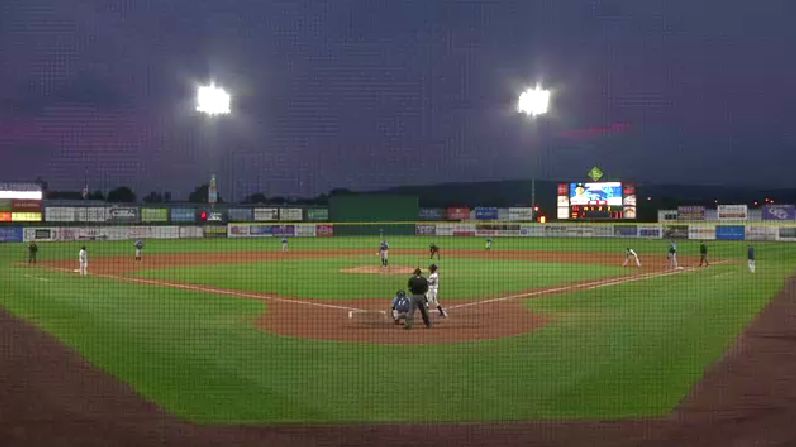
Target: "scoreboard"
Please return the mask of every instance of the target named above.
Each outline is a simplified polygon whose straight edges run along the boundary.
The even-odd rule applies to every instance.
[[[620,220],[636,218],[636,193],[634,185],[620,182],[573,182],[569,183],[559,183],[557,193],[557,218],[561,220]]]

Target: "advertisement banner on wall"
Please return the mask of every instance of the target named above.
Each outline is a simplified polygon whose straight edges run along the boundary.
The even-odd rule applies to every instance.
[[[689,225],[665,225],[663,228],[663,238],[668,239],[688,239],[689,235]]]
[[[796,220],[796,206],[792,205],[765,205],[762,209],[762,220],[768,220],[789,221]]]
[[[246,224],[230,224],[227,226],[228,230],[228,237],[246,237],[250,235],[250,225]]]
[[[12,211],[22,211],[41,212],[42,207],[42,203],[40,200],[22,199],[12,199]]]
[[[748,213],[748,209],[747,205],[718,205],[717,210],[717,215],[719,220],[746,220]]]
[[[779,230],[779,240],[796,240],[796,227],[780,227]]]
[[[208,225],[203,228],[203,234],[204,238],[226,238],[228,231],[226,226],[220,225]]]
[[[621,237],[631,237],[635,238],[638,234],[638,225],[630,225],[618,224],[613,226],[613,232],[614,236]]]
[[[75,220],[79,222],[107,222],[109,219],[108,213],[108,209],[104,207],[76,207],[75,210]]]
[[[45,207],[45,220],[48,222],[75,222],[75,211],[74,207]]]
[[[716,239],[721,240],[745,240],[745,225],[718,225],[715,227]]]
[[[170,220],[173,222],[195,222],[196,218],[196,210],[194,209],[172,208],[170,211]]]
[[[333,226],[331,225],[317,225],[316,228],[316,235],[319,237],[330,237],[334,235]]]
[[[495,207],[475,207],[475,218],[479,220],[498,220],[498,209]]]
[[[677,212],[677,219],[684,221],[705,221],[705,206],[679,206]]]
[[[279,208],[255,208],[253,213],[254,221],[279,221]]]
[[[253,217],[252,209],[236,209],[232,208],[228,210],[228,220],[232,222],[247,222],[252,221]]]
[[[303,210],[299,208],[298,209],[294,208],[284,208],[279,210],[279,219],[282,221],[303,221]]]
[[[445,209],[441,208],[419,208],[419,214],[418,218],[422,221],[435,220],[444,220],[445,216]]]
[[[168,222],[168,209],[164,208],[141,208],[141,218],[142,222]]]
[[[466,207],[449,207],[446,211],[446,215],[448,220],[466,220],[470,219],[470,209]]]
[[[517,221],[533,221],[533,209],[530,207],[509,207],[508,210],[508,220]]]
[[[11,222],[12,220],[12,212],[10,211],[0,211],[0,222]]]
[[[746,240],[777,240],[778,229],[776,226],[762,225],[747,225],[746,230]]]
[[[250,235],[255,236],[268,236],[272,235],[272,225],[249,225],[249,231]]]
[[[328,221],[328,209],[307,209],[307,221]]]
[[[417,226],[416,224],[416,229],[415,234],[420,235],[435,235],[436,233],[436,225],[422,224],[418,224]]]
[[[640,224],[638,227],[638,237],[643,238],[649,238],[660,239],[662,235],[661,225],[646,225]]]
[[[715,230],[714,226],[710,225],[689,225],[689,231],[688,238],[694,240],[715,240]]]
[[[316,236],[316,225],[297,225],[295,228],[295,236],[300,237],[312,237]]]
[[[295,236],[295,225],[277,225],[272,228],[272,236]]]
[[[0,228],[0,242],[22,242],[24,235],[23,227],[19,226],[5,226]]]
[[[42,216],[40,212],[20,211],[11,211],[11,222],[42,222]]]
[[[139,217],[139,209],[136,207],[111,207],[107,209],[107,214],[110,221],[115,222],[121,222],[128,223],[137,222]]]

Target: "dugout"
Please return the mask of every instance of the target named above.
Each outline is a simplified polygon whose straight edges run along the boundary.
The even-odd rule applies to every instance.
[[[412,235],[415,231],[414,221],[418,220],[419,210],[419,196],[408,195],[367,193],[336,194],[329,198],[329,220],[335,223],[335,231],[335,235],[378,235],[382,230],[385,235]],[[386,224],[396,222],[408,222],[404,224]],[[384,225],[378,225],[381,221]]]

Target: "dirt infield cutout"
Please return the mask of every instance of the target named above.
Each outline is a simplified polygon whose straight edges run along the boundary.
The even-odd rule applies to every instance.
[[[382,344],[430,344],[490,340],[525,334],[544,325],[549,320],[531,312],[521,303],[522,299],[615,285],[690,271],[690,268],[668,272],[663,268],[664,262],[648,262],[642,269],[628,268],[625,276],[578,282],[555,287],[528,290],[520,293],[466,302],[458,301],[448,304],[449,318],[442,319],[432,310],[432,329],[425,329],[418,311],[414,330],[405,332],[400,325],[394,325],[388,312],[389,298],[328,301],[228,289],[209,286],[134,277],[130,274],[145,269],[171,268],[220,263],[242,263],[286,259],[308,259],[367,254],[369,250],[343,250],[330,251],[295,251],[287,253],[257,252],[216,253],[211,257],[201,253],[149,255],[141,263],[127,257],[95,258],[89,268],[92,276],[145,285],[165,287],[240,298],[268,301],[267,311],[254,323],[262,330],[284,336],[309,339]],[[614,255],[533,251],[513,251],[449,250],[452,256],[532,260],[567,263],[593,263],[621,265],[621,259]],[[340,270],[354,274],[411,274],[414,267],[369,265]],[[74,261],[41,263],[55,269],[72,272]],[[421,254],[425,252],[402,250],[406,253]]]

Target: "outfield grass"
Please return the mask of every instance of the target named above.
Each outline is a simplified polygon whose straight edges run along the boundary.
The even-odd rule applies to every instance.
[[[665,415],[683,399],[709,365],[722,355],[752,318],[765,306],[796,267],[796,245],[758,242],[758,274],[747,274],[743,262],[745,243],[710,242],[712,257],[731,258],[734,262],[705,270],[573,293],[526,300],[531,310],[552,318],[551,323],[530,334],[498,340],[445,345],[386,346],[286,338],[257,330],[251,322],[268,309],[267,303],[61,273],[17,265],[24,256],[23,245],[0,245],[0,278],[5,287],[0,294],[0,306],[46,330],[80,352],[88,361],[112,374],[175,415],[202,423],[286,423],[485,421],[548,419],[608,419]],[[539,284],[553,284],[562,277],[557,267],[542,271],[535,261],[496,261],[501,268],[478,267],[476,260],[445,259],[445,248],[482,248],[481,239],[439,239],[449,293],[473,275],[504,277],[516,266],[517,284],[527,268],[539,273]],[[618,253],[630,242],[618,240],[498,239],[495,248]],[[146,253],[213,252],[243,250],[278,250],[278,241],[149,241]],[[236,273],[224,270],[213,284],[243,288],[293,287],[259,278],[260,262]],[[374,247],[375,237],[292,240],[291,250]],[[131,255],[130,242],[87,242],[91,256]],[[39,244],[42,259],[76,258],[78,243]],[[666,241],[631,241],[640,254],[664,253]],[[389,238],[395,248],[426,248],[431,238]],[[463,299],[471,289],[491,290],[489,279],[481,278],[459,289]],[[696,254],[698,244],[686,241],[679,243],[682,255]],[[301,268],[284,266],[281,271],[289,279]],[[205,281],[193,267],[188,280]],[[590,274],[570,264],[577,274]],[[468,272],[457,278],[458,267]]]

